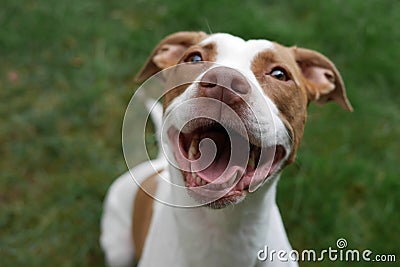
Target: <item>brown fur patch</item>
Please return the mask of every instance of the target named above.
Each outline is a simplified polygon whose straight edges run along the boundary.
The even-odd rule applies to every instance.
[[[139,260],[143,251],[144,246],[145,242],[149,229],[152,218],[153,210],[153,202],[154,200],[152,196],[156,193],[157,187],[158,186],[157,179],[158,173],[156,173],[151,176],[145,179],[142,183],[135,197],[133,211],[132,230],[132,234],[135,250],[135,260]]]
[[[294,161],[298,147],[302,138],[307,114],[306,109],[309,103],[314,100],[321,104],[331,100],[336,102],[345,109],[352,111],[352,107],[347,98],[343,81],[338,71],[332,62],[320,53],[306,49],[294,47],[290,48],[274,43],[274,50],[269,50],[259,53],[252,62],[252,70],[265,93],[276,105],[280,112],[280,116],[286,127],[292,139],[292,149],[288,164]],[[274,67],[284,68],[290,78],[286,81],[282,81],[275,79],[269,75]]]
[[[259,53],[252,62],[251,68],[265,93],[275,104],[279,110],[281,118],[287,129],[292,140],[291,154],[287,163],[293,162],[301,139],[303,135],[304,127],[306,119],[306,109],[308,102],[307,97],[307,93],[304,87],[304,84],[301,78],[302,76],[294,58],[289,49],[274,43],[274,50],[269,50]],[[276,67],[284,68],[289,76],[289,81],[280,81],[270,76],[270,72]]]
[[[187,48],[193,45],[198,43],[209,35],[203,32],[177,32],[166,37],[155,47],[150,56],[147,60],[142,68],[136,76],[134,81],[140,82],[144,81],[151,76],[161,70],[153,61],[154,58],[160,50],[164,45],[177,45],[182,46]],[[175,60],[179,60],[178,56]]]
[[[186,84],[178,87],[173,88],[169,90],[165,93],[163,101],[163,104],[164,112],[165,110],[173,100],[184,92],[190,84]]]
[[[179,66],[170,71],[171,73],[166,74],[166,92],[164,96],[163,106],[165,110],[173,100],[184,92],[187,88],[195,79],[199,75],[206,70],[203,64],[200,63],[196,64],[187,65],[181,68]],[[199,53],[202,55],[203,61],[214,62],[216,59],[217,54],[216,49],[216,43],[210,43],[203,46],[195,45],[189,48],[184,54],[181,59],[178,63],[183,63],[186,57],[194,53]],[[176,85],[181,83],[185,82],[183,85],[177,86]],[[205,66],[209,66],[208,64]]]

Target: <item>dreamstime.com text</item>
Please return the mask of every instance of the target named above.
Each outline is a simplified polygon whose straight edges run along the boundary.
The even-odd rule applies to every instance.
[[[271,249],[266,246],[262,249],[257,252],[257,256],[258,260],[263,261],[268,261],[273,262],[277,261],[286,262],[290,261],[317,262],[327,260],[335,262],[335,261],[350,262],[356,261],[358,262],[362,261],[369,262],[396,262],[396,254],[374,254],[371,250],[367,249],[362,251],[355,249],[346,249],[347,245],[347,240],[343,238],[339,238],[336,243],[336,248],[328,247],[328,249],[325,249],[318,252],[312,249],[304,250],[300,252],[296,250],[287,251],[283,250],[275,250]]]

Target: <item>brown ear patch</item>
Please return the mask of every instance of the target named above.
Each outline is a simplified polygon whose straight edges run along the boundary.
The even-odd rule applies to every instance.
[[[177,32],[166,37],[160,42],[152,52],[150,56],[147,60],[142,68],[136,76],[135,79],[136,82],[142,82],[156,73],[165,68],[176,64],[180,57],[187,48],[193,45],[198,43],[209,35],[203,32]]]
[[[293,49],[295,58],[303,74],[306,87],[308,93],[309,101],[315,101],[319,104],[323,104],[329,101],[334,101],[340,105],[343,108],[351,112],[353,109],[347,97],[343,80],[339,72],[331,61],[323,55],[315,51],[307,49],[294,47]]]
[[[186,46],[179,44],[166,44],[160,47],[160,48],[154,56],[153,59],[153,63],[160,69],[164,69],[169,67],[175,65],[177,60],[185,51],[187,49]]]

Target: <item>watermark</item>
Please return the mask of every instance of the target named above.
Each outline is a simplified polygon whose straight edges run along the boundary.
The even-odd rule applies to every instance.
[[[353,249],[347,249],[348,244],[346,239],[340,237],[336,242],[336,247],[329,247],[320,251],[317,251],[313,249],[307,249],[302,251],[292,250],[288,251],[284,250],[276,250],[272,249],[267,246],[257,252],[257,259],[261,261],[278,262],[276,261],[285,262],[291,261],[296,262],[321,262],[325,260],[335,262],[337,261],[342,262],[396,262],[396,254],[376,254],[370,249],[361,250]]]

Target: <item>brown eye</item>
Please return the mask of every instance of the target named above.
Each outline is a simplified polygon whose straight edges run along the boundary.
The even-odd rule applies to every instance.
[[[286,81],[290,79],[289,78],[285,70],[281,68],[274,68],[270,73],[270,75],[274,78],[282,81]]]
[[[189,55],[185,60],[185,62],[193,63],[197,63],[203,61],[202,57],[200,53],[193,53]]]

